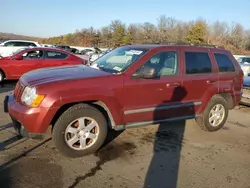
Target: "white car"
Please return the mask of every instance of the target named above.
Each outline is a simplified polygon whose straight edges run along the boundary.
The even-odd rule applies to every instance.
[[[237,62],[241,64],[247,63],[250,63],[250,56],[241,56],[243,57],[239,57],[235,60],[239,61]]]
[[[250,74],[250,56],[243,56],[238,58],[237,59],[237,60],[241,67],[243,71],[245,77],[248,77]]]
[[[34,47],[41,47],[41,45],[37,42],[33,41],[21,40],[8,40],[0,44],[0,56],[4,57],[9,56],[19,49],[23,48]]]

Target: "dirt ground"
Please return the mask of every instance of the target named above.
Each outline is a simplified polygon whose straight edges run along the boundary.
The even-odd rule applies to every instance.
[[[48,132],[43,140],[20,139],[15,136],[9,117],[3,113],[3,107],[2,103],[4,96],[13,90],[15,83],[7,83],[4,88],[0,88],[0,188],[8,187],[17,188],[22,187],[29,188],[33,187],[50,188],[73,188],[77,187],[82,188],[137,188],[141,187],[162,188],[250,188],[250,112],[248,108],[240,106],[230,112],[228,120],[225,127],[220,131],[212,133],[204,132],[197,126],[193,120],[164,124],[148,126],[149,127],[131,129],[118,133],[113,132],[109,135],[109,139],[103,148],[97,154],[75,159],[66,158],[59,153],[55,148]]]

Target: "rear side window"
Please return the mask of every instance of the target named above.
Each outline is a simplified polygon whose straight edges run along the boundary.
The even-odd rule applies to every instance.
[[[27,42],[23,44],[25,45],[23,46],[28,46],[35,47],[37,46],[33,43]]]
[[[64,53],[53,51],[46,51],[46,57],[45,55],[46,59],[64,59],[68,57],[68,55]]]
[[[227,55],[221,54],[214,54],[217,64],[219,68],[219,71],[222,72],[234,72],[235,70],[235,68],[232,61],[231,60]]]
[[[186,71],[186,74],[197,74],[208,73],[212,72],[212,66],[208,53],[204,52],[185,52]]]
[[[5,45],[3,46],[15,46],[15,42],[7,42],[3,44]]]
[[[24,47],[33,46],[31,47],[35,47],[37,46],[33,43],[29,42],[23,42],[15,41],[13,42],[8,42],[3,45],[6,46],[13,46]]]

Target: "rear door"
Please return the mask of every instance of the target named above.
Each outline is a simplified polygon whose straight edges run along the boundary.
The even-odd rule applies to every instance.
[[[183,85],[186,90],[187,90],[187,94],[185,98],[186,101],[193,102],[195,107],[196,114],[199,110],[202,104],[205,100],[209,100],[212,94],[216,92],[218,92],[218,82],[219,80],[216,67],[212,62],[212,59],[211,54],[209,49],[204,48],[183,48],[182,53],[183,58],[184,62],[184,70],[185,77],[183,81]]]
[[[44,53],[45,54],[44,57],[44,62],[40,65],[41,67],[42,68],[58,66],[69,65],[70,61],[67,59],[69,59],[69,55],[66,53],[61,52],[57,51],[49,50],[45,50]]]
[[[240,99],[241,95],[242,83],[242,73],[238,63],[237,62],[233,57],[228,51],[220,50],[214,50],[213,54],[218,67],[219,74],[220,92],[232,93],[231,94],[231,95],[236,103],[238,103]]]

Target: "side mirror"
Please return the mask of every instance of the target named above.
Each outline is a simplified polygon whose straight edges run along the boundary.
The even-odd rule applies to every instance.
[[[19,55],[14,58],[16,60],[23,60],[23,56]]]
[[[250,73],[248,73],[249,78],[250,77]]]
[[[155,78],[156,76],[156,70],[154,68],[147,66],[143,66],[145,67],[142,67],[136,72],[132,75],[133,78],[137,78],[137,79],[141,78],[148,79]]]

